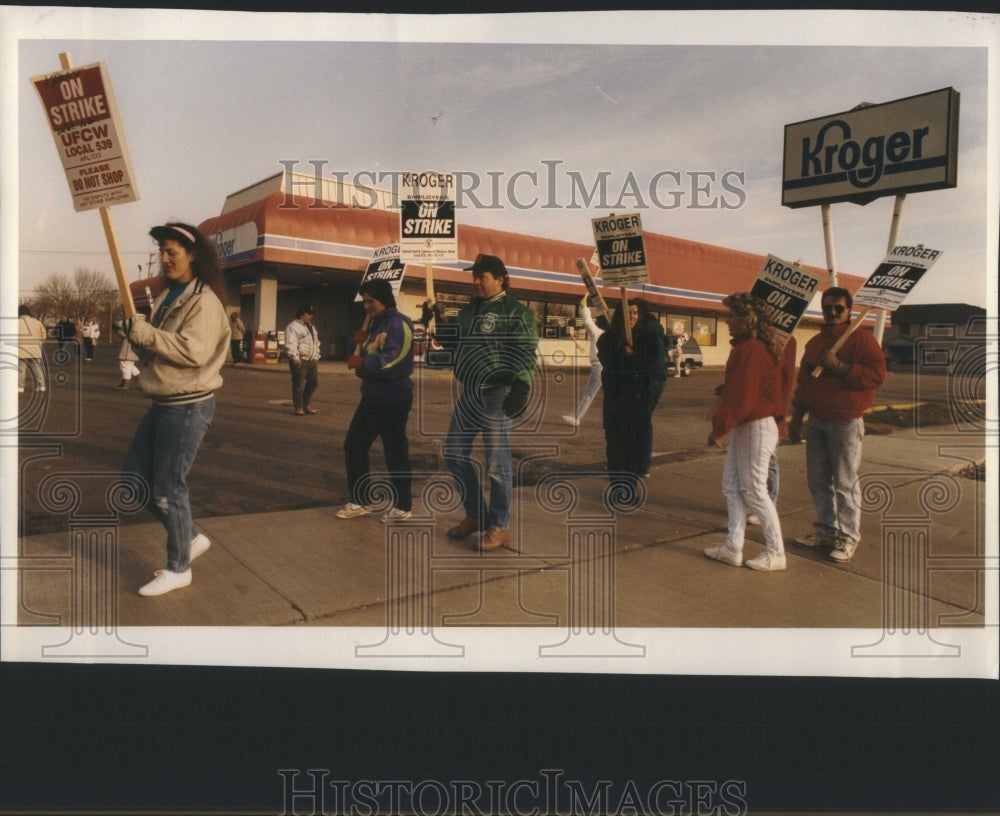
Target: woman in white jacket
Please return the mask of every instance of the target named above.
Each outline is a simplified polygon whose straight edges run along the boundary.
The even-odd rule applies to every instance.
[[[127,452],[123,469],[128,474],[137,474],[147,490],[146,505],[167,530],[166,569],[156,571],[154,579],[139,589],[140,596],[160,595],[191,583],[190,562],[210,547],[209,539],[196,530],[192,521],[186,477],[215,412],[214,391],[222,385],[221,371],[229,352],[230,328],[223,304],[224,293],[222,273],[214,247],[194,226],[176,222],[153,228],[149,234],[158,242],[165,287],[152,306],[152,316],[148,321],[141,315],[123,322],[123,332],[138,351],[141,392],[152,399],[152,405],[141,420]]]
[[[574,426],[578,426],[601,387],[603,367],[598,358],[597,341],[608,327],[606,319],[602,314],[596,321],[592,318],[591,312],[585,301],[580,310],[589,339],[589,360],[591,368],[588,380],[574,413],[561,416],[563,421]]]

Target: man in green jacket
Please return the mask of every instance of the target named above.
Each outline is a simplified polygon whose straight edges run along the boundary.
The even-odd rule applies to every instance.
[[[471,302],[462,308],[453,322],[446,322],[438,315],[437,340],[451,352],[455,376],[462,387],[451,421],[444,454],[450,471],[459,483],[466,517],[447,532],[451,538],[462,539],[484,530],[479,549],[492,550],[508,544],[512,490],[510,437],[511,419],[524,414],[534,374],[538,336],[534,314],[509,294],[509,275],[503,261],[496,256],[480,254],[467,270],[472,272],[475,294]],[[474,440],[481,433],[485,451],[486,473],[490,483],[488,507],[471,452]]]

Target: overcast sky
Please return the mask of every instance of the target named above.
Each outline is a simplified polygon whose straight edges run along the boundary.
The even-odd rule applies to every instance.
[[[0,253],[6,315],[45,275],[88,267],[114,274],[97,211],[77,213],[30,76],[59,70],[59,52],[67,51],[76,66],[105,61],[116,94],[141,198],[111,209],[130,280],[150,256],[149,226],[174,218],[198,223],[219,213],[226,195],[282,170],[281,160],[295,160],[303,173],[321,160],[325,172],[372,184],[373,174],[432,169],[463,173],[466,185],[478,185],[457,216],[464,223],[584,243],[592,242],[591,218],[610,211],[639,211],[648,230],[826,267],[820,208],[790,209],[781,205],[782,140],[785,124],[950,87],[962,94],[957,189],[908,195],[899,240],[942,250],[942,257],[909,297],[907,303],[964,302],[986,305],[996,301],[997,163],[987,170],[987,145],[997,145],[997,94],[987,95],[989,48],[997,58],[998,18],[982,15],[846,13],[716,15],[687,13],[405,18],[70,10],[35,12],[7,7],[3,13],[3,164]],[[846,203],[831,208],[838,270],[867,277],[885,254],[894,200],[884,197],[864,207]],[[590,190],[603,177],[610,208],[571,206],[573,178]]]

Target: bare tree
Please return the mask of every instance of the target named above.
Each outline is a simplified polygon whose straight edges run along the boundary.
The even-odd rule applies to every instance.
[[[38,319],[43,320],[50,317],[58,319],[63,315],[76,317],[75,313],[77,302],[76,291],[71,282],[66,276],[53,273],[43,280],[35,289],[35,296],[31,304],[33,311]]]
[[[107,327],[123,314],[118,291],[106,274],[94,270],[78,268],[71,279],[62,274],[52,273],[37,286],[32,304],[33,310],[40,319],[52,318],[58,319],[64,314],[79,322],[88,315],[93,315]]]

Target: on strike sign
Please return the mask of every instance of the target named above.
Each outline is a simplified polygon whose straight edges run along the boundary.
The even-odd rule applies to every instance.
[[[751,294],[763,300],[768,307],[774,328],[783,338],[785,342],[793,333],[820,284],[819,276],[795,264],[791,264],[769,254],[751,290]]]
[[[393,244],[376,248],[359,285],[371,280],[385,280],[389,282],[394,296],[398,298],[405,271],[405,265],[400,259],[400,244]],[[362,297],[359,291],[355,298],[355,302],[360,302]]]
[[[426,172],[422,173],[403,173],[400,180],[401,186],[412,188],[412,197],[401,199],[400,244],[400,258],[402,262],[431,264],[435,262],[449,262],[457,260],[458,245],[454,198],[449,198],[449,191],[455,188],[455,177],[449,173]]]
[[[623,287],[630,285],[649,282],[647,259],[645,254],[641,218],[638,213],[592,218],[592,225],[601,271],[602,284]]]
[[[134,201],[139,198],[115,100],[109,77],[104,62],[35,77],[30,80],[42,103],[69,184],[76,212]]]
[[[926,248],[922,245],[914,246],[899,245],[891,249],[882,262],[855,295],[853,299],[856,304],[892,311],[899,306],[923,275],[940,256],[942,251]]]

